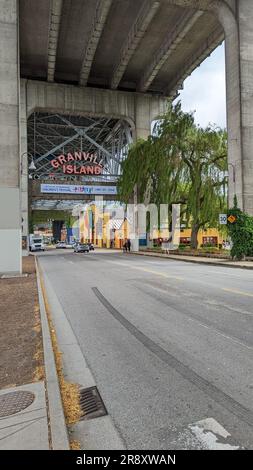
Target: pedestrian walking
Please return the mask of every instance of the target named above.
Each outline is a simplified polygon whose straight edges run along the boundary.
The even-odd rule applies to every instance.
[[[131,242],[129,238],[127,241],[127,248],[130,253],[131,246]]]

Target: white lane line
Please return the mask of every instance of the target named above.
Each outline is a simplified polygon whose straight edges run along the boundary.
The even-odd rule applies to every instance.
[[[238,445],[233,445],[226,440],[231,437],[231,434],[226,431],[214,418],[206,418],[188,426],[191,431],[197,438],[201,442],[205,449],[212,450],[234,450],[243,449]]]
[[[224,308],[230,311],[229,313],[230,315],[230,312],[237,314],[249,316],[253,316],[253,311],[251,312],[248,311],[234,308],[230,305],[226,304],[222,304],[212,301],[206,300],[206,304],[212,308],[217,308],[219,309]],[[173,293],[166,290],[165,289],[150,285],[150,287],[161,292],[174,297],[177,296],[177,297],[181,295],[179,291],[176,295],[175,290]],[[190,292],[185,291],[184,292],[184,296],[186,296],[190,297],[193,301],[197,301],[196,297]],[[222,313],[226,313],[228,312],[224,312]]]
[[[122,266],[129,266],[129,264],[127,263],[116,261],[106,260],[106,262],[112,264]]]
[[[231,276],[240,279],[242,279],[242,275],[240,274],[230,273],[231,269],[229,268],[228,272],[223,273],[219,271],[215,270],[209,271],[211,272],[202,271],[201,275],[202,274],[206,274],[209,275],[216,274],[220,274],[222,276]],[[247,279],[249,278],[249,274],[253,275],[252,274],[248,269],[247,273],[242,272],[244,273],[242,274],[246,274]]]
[[[249,346],[245,344],[233,337],[222,333],[220,331],[213,327],[208,326],[197,320],[188,316],[188,315],[182,312],[180,313],[186,317],[188,321],[195,323],[204,328],[210,330],[220,336],[229,340],[230,341],[240,345],[247,349],[252,350],[253,350],[253,347]],[[157,290],[166,294],[166,291],[165,291],[162,289],[155,286],[151,286],[151,284],[149,287],[155,290]],[[170,295],[168,292],[167,294]]]
[[[249,297],[253,297],[253,293],[251,293],[235,289],[231,288],[222,288],[222,290],[229,293],[236,294]]]
[[[74,262],[70,260],[65,256],[63,256],[64,260],[68,262],[69,263],[74,264]]]

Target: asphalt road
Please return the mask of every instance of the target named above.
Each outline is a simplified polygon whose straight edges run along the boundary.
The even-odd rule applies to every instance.
[[[173,449],[240,448],[253,449],[253,271],[187,263],[100,250],[86,254],[74,254],[68,250],[58,250],[38,255],[77,338],[109,413],[128,449]]]

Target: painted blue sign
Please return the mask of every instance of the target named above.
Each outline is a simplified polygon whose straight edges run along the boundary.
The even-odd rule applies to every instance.
[[[72,194],[95,195],[117,195],[117,190],[116,186],[94,186],[71,185],[57,184],[41,184],[41,193],[68,194]]]

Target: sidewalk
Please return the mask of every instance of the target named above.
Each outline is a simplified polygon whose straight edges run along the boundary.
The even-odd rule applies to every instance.
[[[193,263],[202,264],[206,264],[215,266],[219,266],[232,268],[249,269],[253,269],[253,261],[234,261],[229,259],[207,258],[207,257],[180,255],[167,254],[147,252],[143,251],[139,251],[137,252],[132,252],[133,254],[143,256],[148,256],[168,259],[169,260],[174,260]]]

